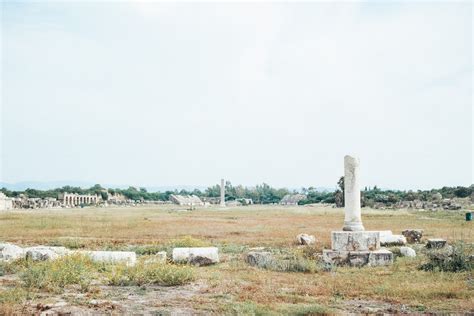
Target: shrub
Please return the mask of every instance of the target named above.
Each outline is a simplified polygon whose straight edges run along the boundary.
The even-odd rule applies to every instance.
[[[248,247],[243,245],[229,244],[222,244],[218,246],[220,251],[223,253],[236,254],[240,254],[244,252]]]
[[[186,284],[194,280],[194,270],[188,266],[179,266],[170,264],[156,263],[150,263],[148,264],[141,262],[131,268],[124,265],[119,265],[113,266],[107,277],[109,285],[125,286],[132,285],[138,285],[138,286],[150,284],[165,286],[173,286]]]
[[[139,246],[133,246],[128,248],[127,251],[132,251],[136,253],[138,255],[153,255],[158,253],[158,252],[166,250],[164,247],[157,245],[141,245]]]
[[[22,258],[23,259],[19,259],[9,262],[0,261],[0,276],[17,273],[25,269],[28,265],[28,263],[26,259]]]
[[[467,245],[462,242],[460,242],[452,246],[452,253],[448,253],[442,250],[438,250],[432,251],[428,253],[428,257],[429,261],[419,267],[420,270],[429,271],[438,271],[453,272],[472,271],[474,268],[474,259],[472,253],[473,247]]]
[[[27,266],[20,275],[20,277],[25,287],[31,289],[40,289],[52,292],[59,293],[63,292],[65,286],[70,285],[79,285],[82,292],[88,290],[95,271],[94,265],[89,257],[80,255],[70,255],[51,261],[37,262],[29,262]]]
[[[25,313],[21,309],[22,305],[28,300],[31,300],[30,293],[23,289],[18,287],[14,287],[16,288],[11,288],[3,290],[0,290],[0,315],[19,315]]]
[[[311,259],[313,260],[318,258],[322,252],[323,249],[321,245],[317,245],[319,246],[305,246],[302,250],[301,254],[304,258]]]

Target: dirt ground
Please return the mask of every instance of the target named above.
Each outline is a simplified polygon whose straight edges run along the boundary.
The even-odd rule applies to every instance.
[[[343,210],[324,206],[285,207],[277,206],[256,206],[221,209],[199,209],[191,211],[174,206],[166,206],[126,208],[95,208],[16,211],[0,213],[0,241],[9,242],[24,246],[41,244],[60,245],[76,249],[127,250],[145,247],[168,251],[177,239],[189,236],[207,245],[219,247],[221,263],[213,266],[194,268],[196,279],[189,284],[169,287],[152,285],[140,286],[108,286],[99,281],[90,292],[82,293],[72,286],[59,295],[39,290],[32,293],[30,299],[11,309],[5,308],[3,313],[92,314],[210,315],[233,315],[284,314],[306,315],[325,313],[413,313],[474,312],[474,278],[472,272],[453,273],[420,271],[418,267],[427,259],[422,254],[413,259],[398,257],[391,267],[339,268],[332,271],[318,270],[310,273],[296,272],[277,272],[248,266],[242,258],[251,247],[266,247],[274,251],[291,252],[305,252],[295,244],[295,235],[305,232],[316,236],[317,242],[313,248],[315,261],[323,248],[330,248],[330,231],[342,229]],[[468,243],[474,242],[472,223],[464,221],[464,211],[438,212],[399,210],[395,211],[363,209],[363,220],[366,230],[391,230],[396,234],[407,228],[420,228],[424,230],[424,239],[434,237],[445,238],[451,243],[461,240]],[[18,276],[8,274],[0,277],[0,290],[22,286]],[[416,250],[422,249],[424,245],[415,245]]]

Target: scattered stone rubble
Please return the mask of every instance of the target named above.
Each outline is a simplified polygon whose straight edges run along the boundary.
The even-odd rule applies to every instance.
[[[25,256],[25,252],[24,249],[18,246],[12,244],[6,243],[1,243],[0,246],[0,261],[11,261],[19,259]]]
[[[245,258],[245,262],[252,266],[264,267],[265,266],[271,264],[274,260],[272,253],[267,251],[251,251],[246,254]]]
[[[400,247],[400,254],[405,257],[416,257],[416,253],[415,250],[409,247],[403,246],[405,247]]]
[[[39,261],[54,260],[62,256],[67,255],[71,253],[71,251],[64,247],[39,246],[31,247],[25,249],[25,255],[26,259],[35,261]]]
[[[286,194],[281,200],[279,204],[282,205],[298,205],[299,202],[306,199],[307,197],[306,195],[302,194]]]
[[[426,248],[431,249],[440,249],[446,246],[447,242],[445,239],[438,238],[434,238],[432,239],[428,239],[427,241]]]
[[[137,256],[135,252],[125,251],[102,251],[70,250],[64,247],[38,246],[24,248],[8,243],[0,243],[0,261],[7,262],[24,258],[35,261],[39,261],[54,260],[66,255],[75,254],[82,254],[88,256],[95,262],[116,263],[124,263],[129,266],[134,266],[137,262]],[[173,262],[191,264],[199,266],[204,266],[219,263],[218,247],[195,247],[193,248],[174,248],[172,256]],[[164,250],[147,259],[147,263],[165,263],[167,259],[167,255]]]
[[[173,262],[180,263],[186,263],[193,264],[199,266],[203,266],[218,263],[219,259],[218,248],[216,247],[194,247],[190,248],[174,248],[172,252],[172,258]]]
[[[49,197],[47,198],[28,198],[26,195],[22,194],[17,197],[11,198],[2,198],[0,195],[0,210],[21,209],[30,209],[53,208],[71,208],[91,205],[104,206],[122,206],[126,207],[146,205],[160,205],[173,203],[170,201],[150,201],[126,199],[116,199],[112,198],[105,201],[99,198],[97,200],[93,199],[93,196],[84,196],[67,194],[64,199],[59,198],[59,199]],[[5,203],[5,207],[1,206]],[[85,201],[83,202],[76,202],[78,201]]]
[[[423,235],[423,230],[421,229],[408,229],[403,231],[402,230],[402,235],[406,237],[408,243],[412,244],[415,243],[420,243]]]
[[[402,235],[395,235],[390,231],[380,231],[380,242],[381,246],[402,246],[406,244],[407,242],[406,237]]]
[[[447,210],[458,210],[462,209],[463,205],[466,206],[471,203],[466,199],[439,199],[441,200],[422,201],[418,200],[410,201],[401,201],[396,203],[390,204],[379,202],[374,203],[373,208],[378,209],[422,209],[434,211]]]
[[[296,236],[297,243],[300,245],[312,245],[314,244],[316,240],[315,236],[303,233]]]

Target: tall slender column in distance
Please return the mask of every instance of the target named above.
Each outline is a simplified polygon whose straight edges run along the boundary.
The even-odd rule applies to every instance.
[[[220,194],[220,205],[221,207],[225,207],[226,206],[225,201],[225,183],[224,179],[221,179]]]

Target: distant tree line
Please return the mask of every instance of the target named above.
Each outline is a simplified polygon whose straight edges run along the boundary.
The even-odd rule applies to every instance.
[[[444,187],[440,189],[422,190],[413,191],[411,190],[406,191],[390,190],[383,190],[375,186],[372,188],[366,186],[362,192],[361,199],[362,206],[373,206],[374,203],[394,204],[401,201],[413,201],[417,200],[424,201],[432,201],[437,194],[441,194],[442,199],[463,198],[471,196],[474,192],[474,185],[467,187],[460,186],[454,187]]]
[[[366,186],[362,192],[361,190],[361,202],[362,206],[372,206],[376,203],[393,204],[403,201],[413,201],[417,200],[422,201],[432,201],[436,194],[441,194],[441,197],[449,199],[456,198],[465,198],[474,194],[474,185],[467,187],[460,186],[454,187],[444,187],[440,189],[422,190],[413,191],[411,190],[406,191],[398,190],[383,190],[375,186],[371,188]],[[337,183],[338,187],[335,192],[322,192],[318,191],[313,188],[303,189],[303,193],[307,194],[307,199],[303,200],[298,203],[301,205],[315,203],[334,203],[339,207],[344,206],[344,177],[341,177]]]
[[[168,201],[171,194],[192,195],[196,195],[202,198],[220,198],[220,186],[216,185],[209,187],[203,191],[196,189],[191,191],[185,190],[179,190],[160,192],[149,192],[144,188],[130,187],[126,189],[106,189],[99,184],[97,184],[89,188],[84,188],[69,186],[48,190],[27,189],[23,191],[13,191],[3,188],[0,191],[10,197],[18,197],[21,193],[30,198],[45,198],[50,197],[57,198],[59,194],[64,192],[82,194],[96,194],[107,200],[109,195],[122,194],[126,199],[137,200],[155,200]],[[467,187],[458,186],[456,187],[444,187],[440,189],[411,191],[389,190],[383,190],[375,186],[371,188],[366,186],[361,193],[361,198],[362,206],[371,206],[375,203],[393,204],[402,201],[412,201],[416,200],[425,201],[430,201],[436,193],[440,193],[443,198],[464,198],[469,196],[474,193],[474,185]],[[298,193],[284,188],[275,188],[265,183],[251,187],[245,187],[241,185],[233,186],[231,182],[227,181],[225,185],[226,201],[249,199],[258,204],[265,204],[278,203],[285,195],[289,194]],[[344,204],[344,177],[341,177],[337,183],[337,189],[334,191],[318,191],[315,187],[303,188],[299,192],[306,195],[306,199],[299,202],[300,205],[315,203],[334,203],[341,208]]]

